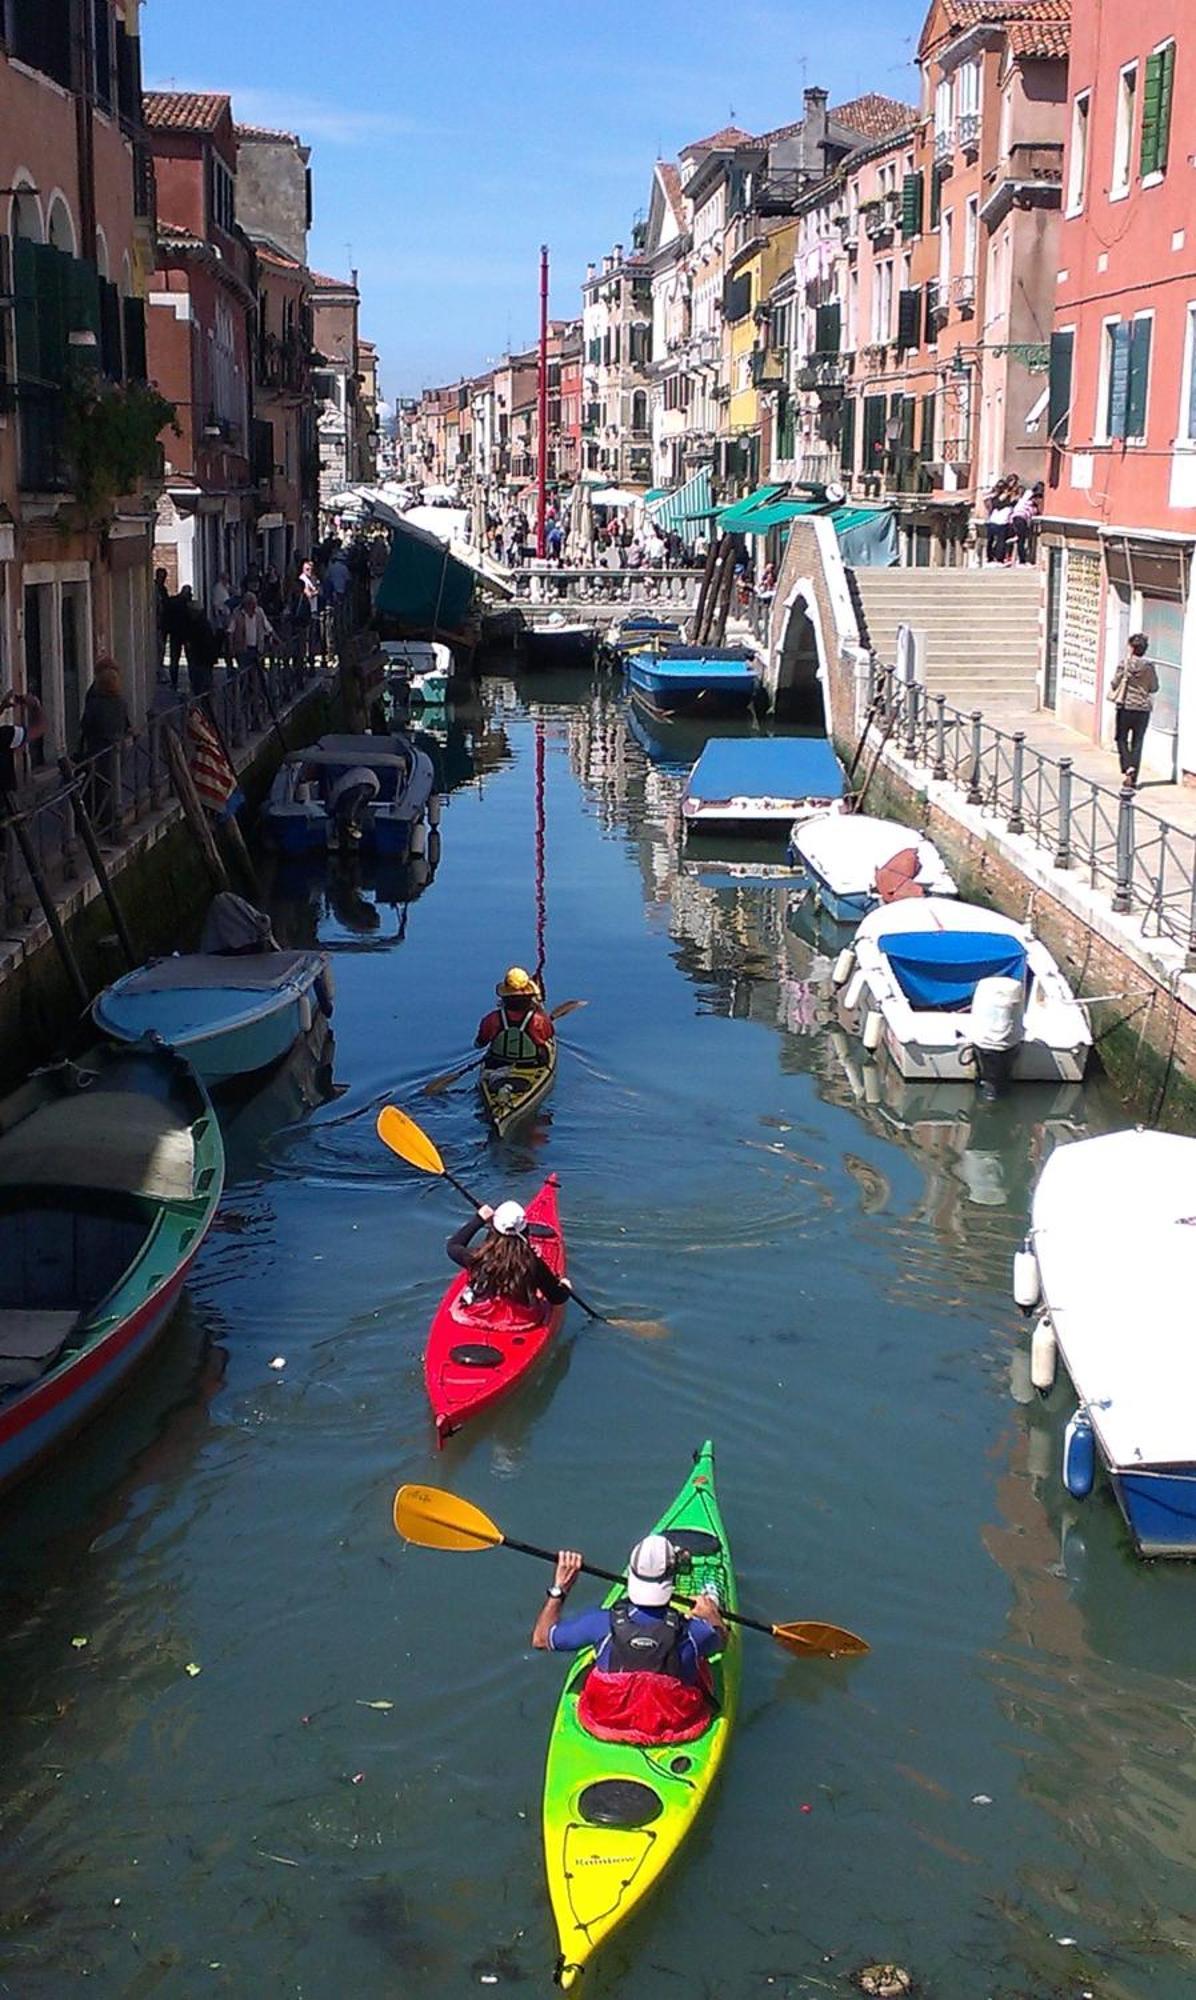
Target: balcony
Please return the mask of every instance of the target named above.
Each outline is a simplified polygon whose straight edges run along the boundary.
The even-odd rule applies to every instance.
[[[963,315],[970,315],[975,309],[976,282],[974,273],[960,273],[951,280],[950,293],[951,302]]]
[[[956,137],[954,124],[936,130],[934,141],[934,158],[936,166],[942,166],[950,160],[955,149]]]
[[[829,356],[810,355],[798,368],[796,376],[796,387],[800,390],[815,391],[827,397],[841,392],[847,375],[847,361],[843,355]]]
[[[759,346],[753,349],[750,359],[752,384],[757,390],[781,388],[786,379],[785,350],[763,346]]]
[[[802,169],[779,169],[766,179],[753,196],[755,209],[758,216],[783,216],[793,212],[808,178]]]
[[[259,386],[300,396],[306,396],[310,381],[310,355],[307,343],[294,334],[282,338],[268,333],[258,342],[258,357],[257,378]]]
[[[892,237],[895,224],[892,210],[887,200],[878,200],[860,206],[860,217],[865,232],[872,244],[878,244]]]
[[[949,288],[940,281],[932,280],[926,286],[926,307],[927,323],[937,329],[949,318]]]
[[[979,149],[981,130],[981,113],[977,110],[959,112],[956,133],[958,146],[966,154],[975,154]]]

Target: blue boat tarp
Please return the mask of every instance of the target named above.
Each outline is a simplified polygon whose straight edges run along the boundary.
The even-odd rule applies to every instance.
[[[722,738],[709,741],[695,766],[689,782],[689,797],[698,804],[737,798],[782,799],[800,801],[812,797],[838,799],[845,790],[844,770],[827,738],[787,738]]]
[[[708,686],[726,689],[742,686],[748,693],[754,693],[758,676],[750,665],[742,661],[707,661],[691,658],[665,658],[649,655],[635,655],[631,660],[629,670],[633,679],[662,688]]]
[[[950,930],[941,932],[923,931],[884,934],[877,940],[907,1000],[915,1009],[939,1011],[957,1010],[969,1006],[978,982],[987,977],[1009,977],[1023,982],[1026,974],[1026,951],[1022,942],[1006,933]]]

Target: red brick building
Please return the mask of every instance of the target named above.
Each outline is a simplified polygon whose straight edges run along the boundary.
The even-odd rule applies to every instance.
[[[174,589],[186,583],[209,609],[215,581],[226,574],[236,585],[258,555],[251,424],[252,373],[257,310],[255,254],[236,218],[237,147],[229,97],[221,93],[170,92],[146,93],[144,114],[154,158],[158,211],[158,257],[151,290],[148,330],[150,375],[177,409],[180,435],[165,432],[166,490],[160,502],[155,553]]]
[[[1192,579],[1196,531],[1196,48],[1196,21],[1189,0],[1139,0],[1124,8],[1073,0],[1068,134],[1053,340],[1049,424],[1052,443],[1044,535],[1049,573],[1044,699],[1069,724],[1102,741],[1111,738],[1113,714],[1107,695],[1130,631],[1145,631],[1160,680],[1143,765],[1159,775],[1196,774],[1196,607]]]

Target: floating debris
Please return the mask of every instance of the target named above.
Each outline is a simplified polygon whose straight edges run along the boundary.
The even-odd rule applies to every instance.
[[[913,1981],[908,1971],[893,1962],[870,1964],[855,1974],[855,1982],[862,1992],[879,2000],[901,2000],[915,1991]]]

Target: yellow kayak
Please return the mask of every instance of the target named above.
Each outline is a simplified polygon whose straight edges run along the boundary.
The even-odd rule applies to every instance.
[[[514,1124],[536,1110],[547,1095],[555,1078],[557,1062],[557,1045],[555,1039],[547,1045],[547,1063],[532,1065],[520,1064],[489,1068],[483,1067],[480,1073],[480,1089],[485,1112],[497,1136],[503,1137]]]

